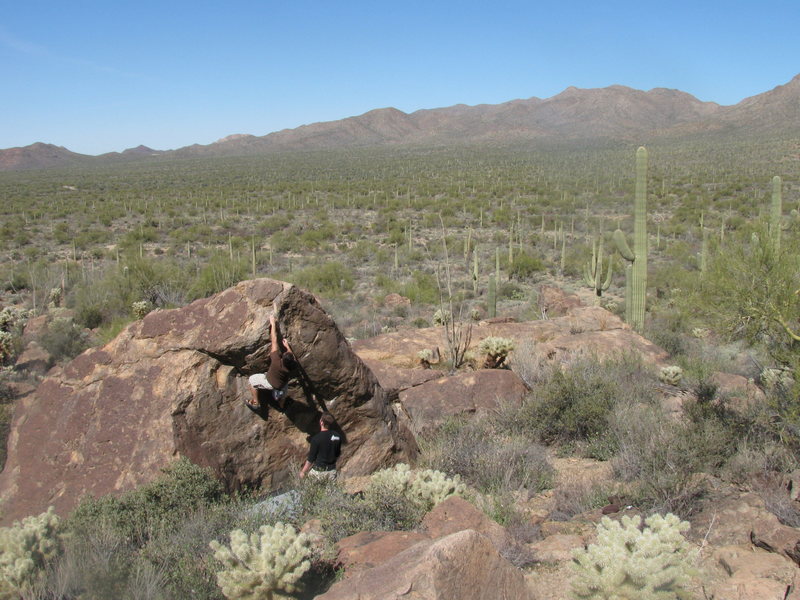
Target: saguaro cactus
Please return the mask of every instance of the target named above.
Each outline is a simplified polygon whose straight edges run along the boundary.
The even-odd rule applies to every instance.
[[[593,243],[591,260],[586,263],[584,271],[584,277],[586,284],[594,289],[597,296],[601,297],[603,291],[607,290],[610,285],[612,277],[612,256],[609,255],[607,274],[604,280],[602,276],[603,264],[603,238],[601,234],[599,241]]]
[[[646,285],[647,273],[647,241],[646,218],[647,174],[647,150],[641,146],[636,152],[636,176],[634,210],[634,247],[632,251],[626,241],[623,232],[618,228],[614,233],[614,241],[621,256],[629,262],[626,271],[626,319],[636,330],[641,331],[644,323]]]
[[[781,228],[780,223],[782,211],[782,179],[778,176],[774,176],[772,180],[772,198],[770,216],[770,233],[773,243],[774,249],[777,253],[780,249],[780,240]]]

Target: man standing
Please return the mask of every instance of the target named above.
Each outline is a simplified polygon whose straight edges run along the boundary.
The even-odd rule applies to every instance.
[[[321,431],[313,436],[310,441],[310,449],[306,460],[299,474],[302,480],[309,472],[312,477],[321,478],[335,479],[337,474],[336,469],[336,462],[340,454],[341,446],[341,434],[330,429],[336,423],[334,418],[329,412],[323,412],[319,422]]]
[[[270,316],[271,337],[270,362],[267,373],[259,373],[249,376],[252,394],[250,399],[245,399],[246,405],[256,413],[261,409],[257,390],[268,390],[281,409],[283,410],[288,383],[292,376],[292,372],[297,366],[296,359],[287,340],[282,340],[285,352],[281,353],[278,337],[276,320],[274,315]]]

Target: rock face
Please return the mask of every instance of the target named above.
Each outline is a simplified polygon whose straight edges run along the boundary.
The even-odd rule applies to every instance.
[[[4,521],[44,511],[50,504],[64,514],[85,494],[99,495],[127,490],[152,479],[162,467],[181,455],[213,469],[231,490],[247,486],[273,488],[297,471],[307,449],[307,435],[317,432],[318,411],[327,408],[336,418],[347,438],[339,468],[346,474],[361,475],[398,460],[408,461],[414,446],[410,434],[398,426],[383,389],[312,296],[291,285],[265,278],[241,283],[213,297],[197,301],[181,309],[154,312],[130,326],[105,347],[87,351],[60,370],[53,370],[33,394],[18,404],[13,422],[6,467],[0,477]],[[263,398],[261,415],[253,414],[242,402],[250,393],[247,376],[265,370],[269,351],[269,316],[275,311],[282,334],[289,340],[301,364],[301,375],[291,383],[285,411]]]
[[[430,381],[400,392],[399,400],[409,419],[410,427],[415,434],[419,435],[442,424],[447,418],[463,414],[481,413],[486,414],[495,409],[505,402],[519,405],[527,392],[525,385],[517,375],[508,370],[485,369],[472,372],[463,373]]]
[[[632,352],[641,356],[645,363],[661,364],[668,356],[665,351],[636,333],[618,317],[598,306],[586,307],[576,306],[568,308],[566,316],[529,322],[482,322],[472,327],[471,348],[476,349],[482,339],[491,336],[511,338],[518,348],[525,343],[531,344],[530,353],[552,360],[559,360],[563,355],[579,350],[591,353],[602,359],[624,352]],[[443,327],[434,327],[426,329],[407,330],[384,334],[370,339],[356,341],[352,346],[361,358],[368,361],[382,362],[395,367],[410,368],[418,364],[417,354],[420,350],[438,347],[446,353],[447,345]]]
[[[421,541],[382,564],[359,573],[335,584],[324,594],[317,597],[321,600],[341,600],[359,598],[363,600],[397,598],[406,598],[416,600],[524,600],[531,597],[522,573],[500,555],[488,538],[472,530],[464,530],[433,541]]]

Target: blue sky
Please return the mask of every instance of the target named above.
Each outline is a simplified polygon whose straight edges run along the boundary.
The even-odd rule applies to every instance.
[[[4,0],[0,20],[0,149],[43,141],[91,155],[141,145],[167,150],[195,143],[206,144],[233,133],[263,134],[308,123],[339,119],[390,105],[407,112],[456,104],[499,103],[518,98],[551,97],[569,86],[589,88],[619,84],[646,90],[655,87],[678,88],[706,101],[731,104],[785,83],[800,72],[800,3],[796,0],[745,2],[706,0],[658,2],[602,1],[452,2],[448,0],[389,2],[238,1],[72,1]]]

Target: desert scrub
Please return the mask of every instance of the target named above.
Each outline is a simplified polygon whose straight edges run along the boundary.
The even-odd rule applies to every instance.
[[[39,341],[43,348],[51,355],[51,359],[55,362],[67,361],[77,356],[89,347],[89,336],[82,328],[70,319],[60,318],[55,318],[48,324],[47,328],[41,335]]]
[[[248,536],[241,530],[233,530],[230,535],[230,547],[213,540],[209,545],[214,551],[214,556],[224,567],[217,574],[218,583],[224,595],[229,599],[254,600],[271,600],[275,598],[290,598],[299,590],[298,581],[311,565],[310,558],[312,537],[303,533],[298,534],[293,526],[278,522],[275,526],[266,525],[261,527],[258,532]]]
[[[298,526],[311,519],[318,519],[327,545],[332,548],[333,544],[341,539],[362,531],[382,531],[409,530],[418,525],[425,512],[415,503],[409,502],[405,496],[396,494],[389,487],[373,485],[362,497],[347,494],[338,482],[323,480],[313,480],[306,478],[300,485],[299,513],[294,523]]]
[[[208,471],[182,459],[169,467],[154,481],[118,497],[85,498],[63,523],[65,535],[64,553],[54,564],[47,582],[47,597],[85,597],[103,598],[140,597],[195,598],[199,600],[218,600],[220,594],[215,582],[215,567],[208,544],[211,540],[221,539],[234,528],[253,528],[265,522],[255,523],[243,512],[241,504],[225,495],[220,485]]]
[[[578,599],[617,600],[622,598],[646,600],[671,600],[691,597],[686,588],[695,572],[693,565],[698,554],[681,534],[689,528],[689,524],[670,514],[663,516],[657,514],[645,519],[645,529],[641,530],[641,516],[623,516],[621,522],[604,517],[597,528],[597,543],[575,551],[572,565],[574,574],[571,582],[573,596]]]
[[[337,262],[327,262],[323,264],[311,266],[295,273],[290,276],[294,283],[300,287],[325,296],[337,297],[355,288],[355,279],[353,271],[341,263]]]
[[[713,415],[702,414],[679,421],[670,418],[657,406],[633,405],[619,408],[610,421],[610,433],[617,441],[619,450],[611,462],[615,475],[623,481],[631,483],[632,503],[644,510],[668,511],[688,517],[694,509],[696,498],[704,492],[696,477],[698,473],[719,474],[735,452],[741,435],[738,428]]]
[[[484,364],[484,368],[499,368],[503,366],[510,353],[514,350],[514,341],[508,338],[495,337],[491,336],[481,340],[479,347],[479,351],[486,356]]]
[[[59,519],[51,506],[46,512],[36,516],[27,517],[20,522],[15,522],[12,526],[0,528],[0,596],[7,598],[21,596],[26,597],[43,577],[46,564],[57,556],[61,549],[61,541],[59,531]]]
[[[68,530],[85,533],[101,521],[108,523],[120,538],[129,540],[141,546],[156,532],[179,521],[188,511],[224,502],[226,498],[222,486],[207,469],[195,465],[184,457],[163,469],[163,475],[151,482],[118,497],[106,496],[96,499],[90,497],[82,501],[70,516],[66,523]]]
[[[467,483],[483,493],[502,494],[525,489],[531,492],[538,492],[551,486],[554,473],[544,448],[538,444],[516,433],[510,433],[486,419],[470,420],[456,417],[447,421],[437,430],[419,439],[422,452],[419,465],[441,471],[450,475],[460,475]]]
[[[608,419],[618,405],[653,401],[653,381],[642,366],[640,359],[629,355],[622,355],[602,362],[594,357],[577,357],[565,365],[553,364],[543,372],[539,383],[525,400],[518,413],[517,426],[521,432],[547,443],[560,443],[591,442],[598,447],[608,445],[598,443],[603,438],[608,438]]]

